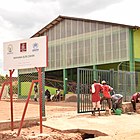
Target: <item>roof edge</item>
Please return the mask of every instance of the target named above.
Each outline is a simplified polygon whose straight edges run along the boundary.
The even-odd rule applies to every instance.
[[[140,27],[139,26],[135,26],[123,24],[110,22],[103,21],[97,20],[88,19],[84,18],[79,18],[75,17],[65,16],[60,15],[48,24],[33,35],[32,34],[31,39],[33,37],[37,37],[43,32],[44,32],[48,30],[57,24],[61,21],[65,19],[77,20],[91,22],[89,21],[94,22],[92,21],[97,22],[104,23],[116,25],[120,26],[124,26],[128,27],[132,29],[139,29]]]

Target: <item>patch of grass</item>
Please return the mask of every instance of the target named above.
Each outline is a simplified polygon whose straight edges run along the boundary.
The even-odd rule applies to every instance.
[[[30,89],[31,83],[32,82],[21,82],[21,95],[19,96],[27,97]],[[45,86],[45,90],[48,89],[50,91],[51,95],[56,94],[56,91],[58,88],[51,87]],[[34,94],[34,89],[32,89],[31,96],[35,95]],[[74,94],[72,92],[68,92],[68,94]],[[64,94],[64,92],[62,89],[61,93]]]
[[[31,82],[21,82],[21,96],[27,96],[29,92],[31,84]],[[34,89],[32,89],[31,95],[34,95]]]
[[[31,84],[31,82],[21,82],[21,96],[27,96],[29,92]],[[55,94],[57,89],[58,88],[56,88],[45,86],[45,90],[48,89],[50,91],[51,95]],[[32,89],[32,91],[31,95],[34,95],[34,89]],[[62,92],[63,94],[63,91]]]

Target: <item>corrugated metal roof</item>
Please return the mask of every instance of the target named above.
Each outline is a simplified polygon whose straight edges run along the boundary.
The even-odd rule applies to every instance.
[[[76,20],[80,21],[93,22],[97,22],[109,24],[122,26],[126,26],[133,29],[137,29],[140,28],[139,26],[134,26],[122,24],[109,22],[96,20],[89,19],[79,18],[73,17],[63,16],[59,15],[58,17],[51,22],[36,33],[32,36],[31,35],[31,39],[33,37],[37,37],[41,35],[43,33],[47,31],[54,26],[60,22],[65,19]]]

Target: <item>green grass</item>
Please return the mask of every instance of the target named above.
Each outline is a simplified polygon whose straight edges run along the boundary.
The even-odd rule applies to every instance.
[[[21,96],[27,96],[29,92],[31,84],[31,82],[21,82]],[[31,95],[34,95],[34,90],[32,89]]]
[[[21,82],[21,96],[27,96],[29,92],[31,84],[31,82]],[[45,90],[48,89],[50,91],[51,95],[55,94],[57,89],[58,88],[56,88],[45,86]],[[32,89],[31,97],[33,94],[34,96],[34,89]],[[63,95],[63,91],[62,89],[62,93]]]

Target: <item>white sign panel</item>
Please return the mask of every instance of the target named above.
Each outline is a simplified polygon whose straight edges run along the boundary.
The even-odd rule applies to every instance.
[[[46,36],[40,36],[42,37],[37,37],[29,39],[23,40],[13,41],[9,42],[5,42],[3,46],[4,55],[4,70],[21,69],[27,68],[42,67],[47,67],[48,61],[48,41]]]

